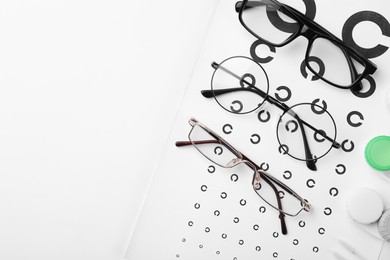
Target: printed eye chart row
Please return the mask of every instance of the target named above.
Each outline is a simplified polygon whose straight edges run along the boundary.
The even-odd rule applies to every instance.
[[[374,189],[384,198],[390,198],[390,182],[383,179],[380,173],[369,167],[364,158],[364,148],[369,140],[378,135],[390,135],[390,113],[383,98],[390,89],[390,76],[388,72],[390,61],[390,10],[386,1],[349,1],[287,0],[281,2],[291,5],[361,52],[378,66],[377,72],[362,82],[364,86],[360,93],[353,93],[349,90],[335,88],[315,77],[303,64],[308,41],[302,36],[282,48],[270,47],[251,35],[240,23],[234,7],[235,0],[219,1],[201,52],[188,85],[183,87],[183,98],[164,151],[150,187],[145,203],[127,253],[128,259],[230,259],[234,260],[249,259],[333,259],[331,251],[337,244],[337,238],[342,237],[361,250],[367,259],[376,259],[381,244],[356,225],[347,214],[345,207],[346,196],[357,187],[369,187]],[[337,140],[341,145],[340,149],[333,149],[324,157],[317,161],[317,171],[310,171],[303,162],[294,159],[280,151],[275,129],[282,111],[267,102],[254,112],[243,115],[230,113],[221,108],[213,98],[204,98],[200,91],[211,89],[212,62],[220,62],[232,56],[245,56],[256,60],[265,70],[269,79],[269,95],[290,106],[300,103],[318,104],[326,108],[333,118],[337,127]],[[254,171],[242,164],[229,169],[214,164],[203,156],[192,146],[176,147],[175,141],[187,141],[191,127],[188,123],[189,117],[194,117],[214,131],[255,162],[263,169],[280,180],[310,202],[312,210],[293,217],[286,216],[287,236],[281,233],[278,212],[258,197],[251,186]],[[385,201],[387,207],[390,201]]]

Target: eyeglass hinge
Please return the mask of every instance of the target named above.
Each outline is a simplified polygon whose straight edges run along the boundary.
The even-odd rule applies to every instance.
[[[219,65],[218,63],[214,62],[211,63],[212,68],[217,69],[218,69]]]

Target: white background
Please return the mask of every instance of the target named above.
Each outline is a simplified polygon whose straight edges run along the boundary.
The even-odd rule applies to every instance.
[[[202,43],[216,0],[186,1],[171,0],[167,1],[150,0],[146,1],[70,0],[57,1],[39,0],[24,1],[20,0],[4,1],[0,2],[0,259],[14,260],[25,259],[84,259],[121,259],[126,249],[155,166],[162,151],[179,103]]]

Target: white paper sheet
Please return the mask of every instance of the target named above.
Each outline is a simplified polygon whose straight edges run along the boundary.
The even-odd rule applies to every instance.
[[[371,60],[378,65],[378,71],[373,76],[375,87],[373,94],[365,98],[355,96],[350,90],[337,89],[319,80],[311,80],[311,72],[306,79],[300,71],[308,41],[301,37],[284,47],[271,51],[261,44],[243,28],[234,9],[235,0],[220,1],[210,27],[206,41],[187,89],[154,179],[127,252],[127,259],[274,259],[330,259],[332,249],[338,246],[337,237],[342,236],[359,249],[367,259],[375,259],[379,251],[380,243],[360,229],[348,216],[345,209],[345,199],[349,191],[362,186],[372,187],[385,198],[389,197],[389,183],[380,178],[380,174],[368,166],[364,157],[364,147],[373,136],[390,133],[389,112],[386,108],[384,93],[389,89],[390,77],[386,72],[390,59],[389,50],[380,55],[373,48],[378,44],[390,46],[388,30],[390,13],[386,1],[306,1],[292,0],[283,2],[305,12],[305,3],[310,13],[315,15],[315,20],[338,37],[351,35],[359,46],[369,49],[366,53],[373,56]],[[209,89],[213,69],[210,65],[212,61],[219,62],[235,54],[256,58],[273,57],[272,61],[262,64],[268,75],[270,83],[269,94],[275,97],[286,95],[285,90],[279,90],[280,86],[291,91],[291,96],[285,103],[291,105],[303,102],[326,104],[337,125],[337,140],[343,145],[342,149],[334,149],[317,163],[318,171],[310,171],[305,164],[279,152],[275,129],[281,111],[267,103],[255,112],[245,115],[238,115],[226,112],[212,99],[206,99],[199,92],[204,89]],[[192,116],[208,126],[249,157],[292,188],[313,205],[312,212],[303,212],[296,217],[286,217],[288,235],[281,235],[278,214],[261,200],[251,188],[252,172],[244,167],[225,169],[214,165],[192,147],[175,147],[175,141],[186,140],[190,127],[186,121]],[[259,120],[259,111],[269,112],[270,120],[264,123]],[[355,20],[376,19],[377,23],[366,21],[351,27]],[[257,145],[250,141],[254,134],[261,137]],[[366,81],[365,91],[369,88]]]

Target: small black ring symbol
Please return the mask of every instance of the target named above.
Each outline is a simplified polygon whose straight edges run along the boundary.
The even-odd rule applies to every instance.
[[[369,83],[369,89],[365,92],[363,92],[357,91],[353,88],[350,89],[353,94],[357,97],[361,98],[365,98],[369,97],[375,92],[376,88],[376,83],[374,79],[369,75],[362,80],[362,81],[367,80]]]
[[[358,127],[362,125],[362,122],[361,121],[364,121],[364,116],[358,111],[354,111],[350,112],[347,116],[347,121],[350,126],[354,127]],[[359,122],[352,122],[352,117],[355,116],[359,117],[360,121]]]
[[[311,179],[309,179],[309,181],[308,179],[306,183],[308,188],[314,188],[316,183],[315,184],[315,180]]]
[[[276,48],[273,46],[267,44],[261,40],[256,40],[255,43],[254,41],[250,47],[250,54],[253,60],[260,63],[267,63],[273,60],[273,58],[274,57],[270,56],[263,58],[259,57],[256,52],[256,48],[261,45],[264,45],[268,47],[270,51],[270,52],[274,53],[276,52]]]
[[[253,134],[250,139],[251,143],[254,144],[259,144],[261,140],[260,136],[257,134]]]
[[[339,164],[337,165],[335,170],[337,174],[341,175],[345,174],[346,170],[346,166],[343,164]]]
[[[321,101],[320,100],[318,97],[317,99],[313,100],[311,107],[312,112],[319,115],[324,114],[327,109],[327,105],[326,101],[323,100],[321,103],[322,103],[322,106],[317,104]],[[319,108],[321,108],[321,110],[316,110]]]
[[[327,216],[331,215],[332,213],[332,209],[328,207],[327,206],[324,210],[324,214]]]
[[[289,151],[289,147],[287,145],[283,144],[284,145],[280,145],[278,149],[280,154],[287,154]]]
[[[232,125],[229,124],[225,124],[223,127],[223,132],[226,134],[231,134],[233,129]],[[229,130],[226,129],[229,128]]]
[[[292,174],[291,171],[286,170],[283,175],[284,178],[287,179],[291,179],[292,178]]]
[[[222,147],[218,146],[214,148],[214,152],[216,155],[220,155],[224,152],[223,151]]]
[[[268,111],[262,110],[258,113],[258,117],[259,121],[265,123],[269,121],[271,117],[270,113]],[[264,119],[262,116],[264,113],[266,116]]]
[[[256,81],[255,77],[251,74],[249,73],[247,73],[243,75],[240,80],[240,86],[243,88],[248,87],[246,88],[250,88],[250,85],[248,85],[244,82],[248,82],[249,84],[256,85]],[[248,79],[249,77],[250,81]]]
[[[232,174],[230,178],[232,180],[230,181],[237,182],[239,178],[237,174]]]
[[[288,132],[293,133],[297,131],[298,129],[298,123],[294,120],[288,120],[286,124],[285,123],[285,128]],[[290,131],[290,126],[292,124],[293,126]]]
[[[343,150],[343,151],[348,152],[350,152],[354,150],[354,142],[352,141],[350,141],[347,139],[343,141],[341,145]],[[350,147],[348,147],[350,148],[346,147],[346,145],[349,141]]]
[[[214,173],[216,169],[215,166],[210,165],[208,168],[208,172],[210,173]]]
[[[283,91],[287,92],[287,96],[282,98],[279,94],[280,93],[275,93],[275,97],[281,102],[286,102],[291,98],[292,94],[291,90],[288,87],[284,86],[279,86],[279,87],[275,89],[278,91],[285,90]]]
[[[329,194],[334,197],[336,197],[337,196],[339,192],[337,188],[334,187],[330,189]]]
[[[267,163],[261,163],[260,168],[264,171],[268,171],[269,169],[269,164]]]
[[[243,103],[241,101],[235,100],[236,101],[232,101],[232,105],[230,107],[231,112],[234,113],[240,113],[243,109]],[[238,105],[238,108],[235,108],[234,105]]]

